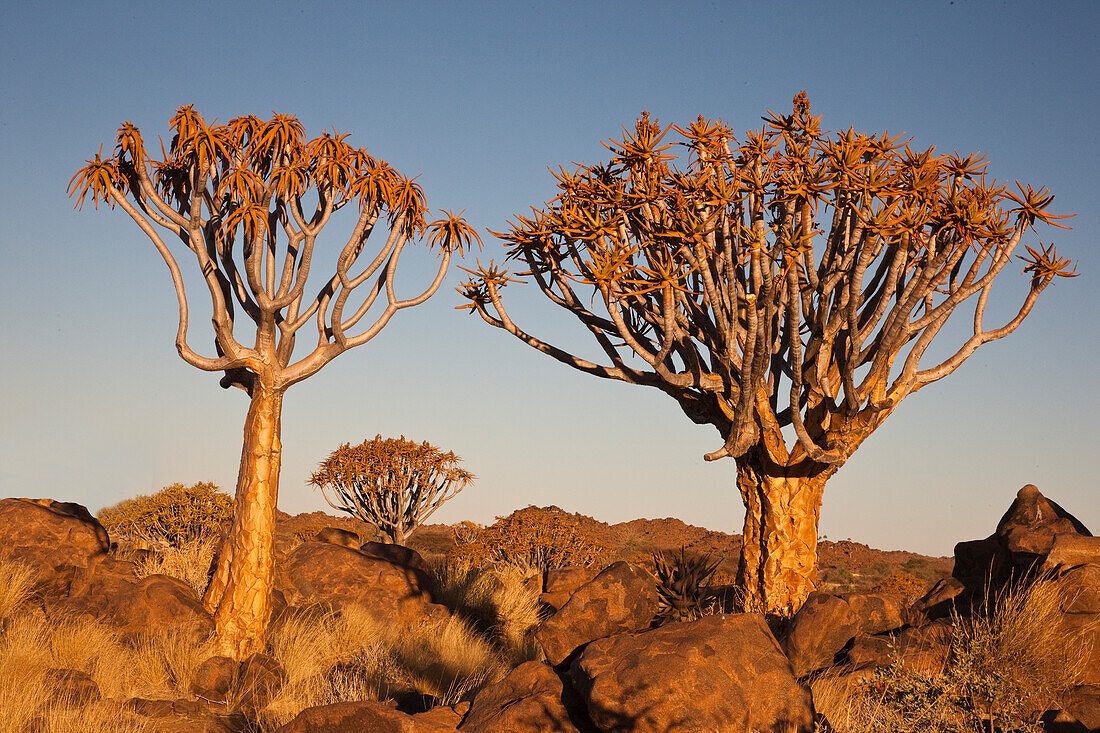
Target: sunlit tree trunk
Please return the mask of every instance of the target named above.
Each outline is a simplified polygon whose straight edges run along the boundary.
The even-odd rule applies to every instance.
[[[280,428],[283,393],[257,381],[244,427],[244,443],[237,486],[233,525],[222,551],[216,572],[205,594],[204,607],[214,615],[216,654],[238,659],[262,650],[265,631],[270,617],[273,570],[273,542],[281,453]]]
[[[764,447],[758,445],[737,460],[737,481],[746,509],[741,553],[738,574],[738,584],[744,595],[745,610],[791,616],[817,586],[817,543],[819,514],[825,482],[840,466],[815,463],[804,456],[795,463],[788,465],[775,461]]]

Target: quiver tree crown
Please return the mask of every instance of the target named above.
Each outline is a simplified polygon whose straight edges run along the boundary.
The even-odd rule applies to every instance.
[[[791,426],[797,439],[791,451],[820,463],[841,463],[904,397],[952,372],[979,346],[1014,331],[1053,277],[1075,275],[1052,245],[1025,246],[1024,271],[1032,280],[1016,316],[992,328],[983,317],[994,279],[1011,261],[1025,233],[1037,222],[1061,226],[1048,210],[1053,197],[1046,189],[1004,185],[987,177],[985,156],[937,155],[934,148],[915,150],[898,135],[822,131],[804,92],[797,95],[790,115],[766,114],[763,126],[738,141],[722,122],[700,118],[686,127],[664,126],[644,113],[632,132],[604,144],[613,153],[609,162],[553,171],[560,193],[543,207],[516,217],[502,237],[521,271],[479,262],[460,289],[473,312],[558,360],[592,375],[654,387],[672,396],[694,422],[717,426],[724,443],[705,458],[740,457],[761,440],[786,459],[782,427]],[[580,320],[599,346],[603,364],[575,356],[526,332],[508,316],[501,290],[515,282],[533,282],[550,300]],[[948,357],[929,365],[921,361],[949,316],[967,299],[974,303],[972,332]],[[675,167],[675,148],[686,151],[686,166]]]
[[[453,451],[445,453],[427,442],[418,443],[401,438],[386,438],[378,435],[356,446],[344,443],[328,457],[311,476],[310,483],[319,489],[330,506],[376,526],[394,542],[400,544],[437,509],[471,483],[476,477],[458,466],[461,460]]]

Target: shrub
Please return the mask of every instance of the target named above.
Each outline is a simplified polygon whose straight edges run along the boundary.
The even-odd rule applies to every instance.
[[[577,517],[558,510],[529,507],[514,512],[506,517],[498,517],[494,524],[482,530],[473,541],[455,546],[448,557],[453,562],[512,564],[526,565],[544,570],[577,565],[582,566],[601,565],[607,562],[610,552],[608,546],[582,526]]]
[[[191,486],[175,483],[151,495],[141,495],[101,510],[97,517],[111,535],[128,540],[142,540],[157,545],[177,545],[218,532],[221,523],[233,516],[233,499],[213,483],[199,482]]]
[[[927,590],[929,585],[927,581],[911,573],[905,572],[899,572],[887,576],[872,589],[876,592],[897,593],[913,598],[922,596]]]
[[[1042,729],[1038,719],[1045,710],[1058,707],[1061,694],[1075,684],[1089,655],[1083,651],[1091,629],[1067,630],[1062,623],[1063,587],[1048,573],[1027,584],[1018,583],[986,601],[987,612],[968,619],[956,618],[950,660],[940,674],[921,674],[908,670],[900,662],[876,672],[862,683],[853,685],[838,678],[820,678],[811,683],[816,708],[826,716],[834,733],[931,733],[936,732],[981,733],[995,730],[1004,733],[1039,733]]]

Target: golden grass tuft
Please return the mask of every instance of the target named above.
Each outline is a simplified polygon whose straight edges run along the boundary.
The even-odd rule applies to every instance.
[[[17,561],[0,558],[0,619],[12,617],[30,598],[34,590],[35,582],[35,574],[31,568]]]
[[[170,545],[138,561],[136,567],[138,577],[145,577],[156,574],[165,575],[184,581],[195,593],[196,597],[201,599],[209,582],[213,563],[219,540],[217,536],[207,535],[201,535],[181,541],[178,545]]]
[[[1045,710],[1057,707],[1062,694],[1077,682],[1089,657],[1087,644],[1096,627],[1069,629],[1063,623],[1062,606],[1069,590],[1053,575],[1048,573],[1008,587],[986,603],[986,611],[971,618],[956,618],[950,660],[939,674],[919,674],[905,669],[901,662],[876,671],[859,680],[849,676],[820,676],[810,681],[816,709],[829,721],[832,733],[937,733],[944,731],[975,733],[997,730],[1006,733],[1038,733],[1043,729],[1037,719]]]

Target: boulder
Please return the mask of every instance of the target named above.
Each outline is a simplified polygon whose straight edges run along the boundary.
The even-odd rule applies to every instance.
[[[355,702],[343,702],[308,708],[302,711],[288,723],[276,729],[276,733],[372,733],[436,733],[439,729],[433,725],[419,723],[411,716],[398,710],[393,701],[359,701]]]
[[[620,560],[604,570],[576,591],[564,606],[542,624],[533,635],[554,667],[564,662],[581,646],[593,640],[617,634],[635,631],[649,626],[657,611],[656,581],[644,567]]]
[[[420,713],[411,715],[415,723],[427,732],[429,731],[441,733],[455,733],[459,724],[462,720],[463,716],[470,706],[468,701],[453,707],[441,705]]]
[[[862,635],[855,638],[847,653],[847,661],[855,670],[890,666],[899,660],[904,668],[912,672],[934,674],[943,671],[950,653],[953,630],[951,624],[943,619],[921,627],[909,627],[895,634],[873,635]]]
[[[1053,570],[1087,564],[1100,565],[1100,537],[1087,536],[1075,534],[1062,534],[1055,537],[1050,549],[1045,558],[1043,570]]]
[[[1013,577],[1020,577],[1043,565],[1059,538],[1091,537],[1089,530],[1078,520],[1056,503],[1044,496],[1035,485],[1028,484],[1019,490],[1015,499],[1001,519],[993,535],[985,539],[960,543],[956,546],[953,576],[976,593],[984,593],[987,583],[995,592]],[[1061,540],[1061,553],[1072,555],[1084,548],[1087,555],[1091,542],[1079,543],[1077,539]]]
[[[922,597],[913,602],[905,612],[905,620],[908,625],[915,626],[922,626],[932,621],[948,617],[954,612],[958,612],[956,600],[965,595],[966,587],[956,578],[952,577],[940,580]]]
[[[287,678],[285,670],[274,658],[262,653],[254,653],[240,663],[235,679],[235,685],[238,697],[237,709],[247,714],[253,714],[267,706],[283,687]]]
[[[95,618],[120,630],[124,636],[132,637],[154,629],[182,628],[191,631],[197,637],[206,637],[213,631],[213,619],[205,610],[189,585],[178,579],[163,575],[152,575],[138,579],[132,563],[107,558],[88,568],[81,569],[74,577],[68,598],[49,606],[51,615],[68,614]]]
[[[681,731],[757,731],[761,733],[807,733],[813,729],[814,711],[809,691],[796,681],[789,663],[761,615],[755,614],[710,615],[695,621],[670,624],[654,630],[593,640],[572,663],[570,671],[574,686],[586,704],[589,717],[601,731],[632,731],[638,733]]]
[[[217,703],[224,703],[236,677],[239,664],[231,658],[220,656],[214,656],[201,663],[192,676],[190,692],[200,698]]]
[[[175,700],[154,700],[139,698],[133,698],[122,704],[123,709],[138,716],[152,720],[152,729],[159,733],[243,733],[250,728],[247,719],[239,713],[226,713],[223,706],[200,700],[179,699]]]
[[[77,569],[85,567],[108,554],[110,546],[108,532],[82,505],[43,499],[8,498],[0,500],[0,557],[10,557],[28,565],[35,571],[40,588],[48,593],[63,595],[67,592]]]
[[[540,662],[530,661],[518,666],[502,680],[481,690],[473,699],[470,709],[457,730],[481,733],[577,733],[578,729],[571,720],[563,700],[563,683],[552,668]]]
[[[1062,695],[1062,709],[1049,711],[1042,719],[1044,733],[1095,733],[1100,730],[1100,686],[1092,685],[1082,685],[1071,689]]]
[[[599,569],[591,566],[570,566],[564,568],[548,570],[546,574],[543,591],[539,601],[559,611],[571,597],[576,590],[593,579],[599,573]]]
[[[333,527],[327,527],[317,532],[312,539],[321,542],[327,542],[355,549],[358,549],[362,543],[362,541],[357,533],[351,531]]]
[[[428,568],[422,557],[417,551],[402,545],[372,541],[362,542],[359,547],[360,551],[368,557],[389,562],[400,567],[411,567],[426,573]]]
[[[83,706],[99,701],[101,697],[101,692],[97,684],[90,675],[82,671],[71,669],[61,669],[53,668],[46,671],[44,683],[50,692],[51,698],[63,705],[76,706]]]
[[[883,593],[850,593],[835,595],[814,591],[791,620],[781,643],[797,676],[802,677],[812,672],[832,665],[841,651],[858,635],[871,635],[900,628],[904,624],[905,600],[903,595]]]
[[[396,551],[387,551],[389,558],[380,557],[384,553],[373,548],[364,551],[326,542],[309,541],[299,546],[289,554],[285,563],[276,569],[276,588],[283,593],[290,606],[319,606],[339,609],[349,605],[357,605],[376,615],[390,619],[410,620],[426,616],[433,617],[448,613],[444,607],[433,604],[428,590],[430,583],[427,574],[417,566],[418,555],[405,556],[400,550],[410,551],[403,547]],[[394,562],[399,557],[405,557],[404,562]]]

